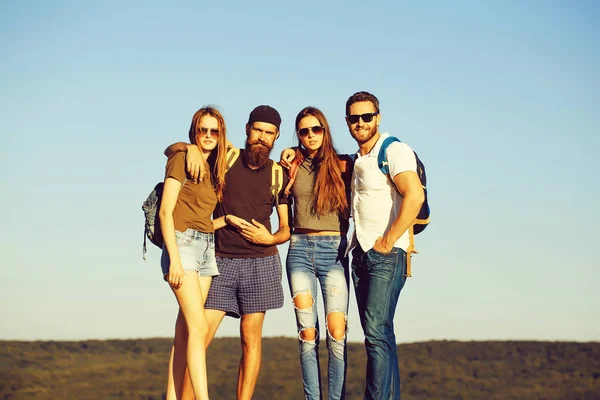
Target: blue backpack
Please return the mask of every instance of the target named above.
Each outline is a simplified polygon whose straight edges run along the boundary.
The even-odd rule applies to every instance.
[[[410,243],[407,252],[407,270],[406,275],[410,277],[411,275],[411,260],[412,254],[418,253],[415,248],[414,243],[414,235],[423,231],[428,225],[430,221],[430,209],[428,203],[426,184],[426,176],[425,169],[423,164],[415,152],[415,155],[417,167],[417,173],[422,185],[424,192],[424,201],[414,223],[409,229],[409,237]],[[389,170],[386,151],[390,144],[394,142],[401,142],[398,138],[390,136],[384,139],[379,151],[377,160],[379,169],[383,173],[389,177]]]
[[[415,155],[417,167],[417,173],[423,187],[425,199],[414,223],[413,229],[415,234],[422,232],[428,225],[430,221],[430,209],[428,203],[426,183],[426,175],[425,168],[415,151]],[[390,144],[394,142],[401,142],[398,138],[390,136],[383,140],[383,142],[378,154],[378,166],[382,173],[389,176],[389,170],[386,151]]]

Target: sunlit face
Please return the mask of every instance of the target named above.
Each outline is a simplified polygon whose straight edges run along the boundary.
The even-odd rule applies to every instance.
[[[247,139],[248,143],[253,144],[256,142],[258,142],[264,145],[270,149],[272,148],[276,139],[278,135],[278,131],[275,125],[269,123],[263,122],[255,122],[250,126],[247,125]]]
[[[308,115],[301,119],[297,127],[297,134],[301,143],[306,149],[311,157],[315,155],[318,150],[323,144],[324,130],[321,124],[317,118],[311,115]]]
[[[205,153],[210,153],[214,149],[215,149],[218,143],[218,136],[221,134],[218,120],[214,117],[209,115],[204,115],[199,121],[197,125],[196,132],[196,143],[201,150]]]
[[[374,116],[370,122],[366,122],[360,117],[357,122],[353,123],[347,119],[346,120],[351,134],[359,145],[368,142],[377,133],[381,115]],[[363,101],[361,102],[356,102],[349,107],[349,115],[359,115],[375,113],[376,111],[375,106],[369,101]]]

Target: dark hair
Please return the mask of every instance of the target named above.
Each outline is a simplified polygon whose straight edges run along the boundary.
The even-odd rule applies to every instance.
[[[296,118],[295,123],[296,134],[298,139],[298,148],[302,148],[302,143],[297,133],[299,124],[302,119],[308,116],[313,116],[318,120],[320,125],[324,127],[323,138],[323,142],[313,159],[313,165],[315,168],[315,179],[312,191],[312,196],[311,212],[316,215],[324,215],[325,213],[337,211],[347,219],[349,215],[349,210],[344,181],[343,182],[340,163],[337,152],[334,147],[330,131],[329,125],[325,116],[320,110],[314,107],[306,107],[299,112]],[[304,159],[304,154],[297,152],[296,156]]]
[[[376,96],[368,92],[364,91],[360,91],[355,93],[349,97],[346,103],[346,115],[349,115],[349,109],[352,104],[359,102],[369,101],[373,104],[376,112],[380,112],[379,105],[379,101]]]
[[[212,170],[210,171],[218,200],[222,202],[222,195],[225,187],[226,157],[227,150],[226,129],[225,121],[220,111],[213,106],[208,105],[198,110],[193,116],[189,132],[189,139],[191,144],[197,144],[197,131],[200,120],[205,116],[211,116],[218,120],[219,128],[219,133],[217,141],[217,147],[212,151],[208,158],[208,164],[211,165]],[[206,168],[207,174],[211,168]]]

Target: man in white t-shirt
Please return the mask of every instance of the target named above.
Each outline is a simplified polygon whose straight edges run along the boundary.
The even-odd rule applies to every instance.
[[[407,251],[409,244],[409,228],[413,223],[424,201],[424,192],[416,170],[416,156],[409,146],[400,142],[391,143],[386,152],[389,165],[389,176],[382,173],[377,164],[378,153],[383,141],[390,134],[378,132],[381,117],[378,98],[367,92],[357,92],[346,101],[346,120],[350,133],[359,146],[355,161],[352,182],[352,212],[355,229],[347,251],[352,250],[352,274],[361,323],[365,336],[365,345],[368,359],[366,377],[365,399],[400,399],[400,379],[393,319],[399,296],[406,279]]]

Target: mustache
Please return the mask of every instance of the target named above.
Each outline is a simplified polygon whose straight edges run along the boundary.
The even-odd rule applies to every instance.
[[[247,143],[248,146],[262,146],[270,150],[271,150],[273,146],[270,146],[268,143],[257,140],[252,141],[248,140]]]

